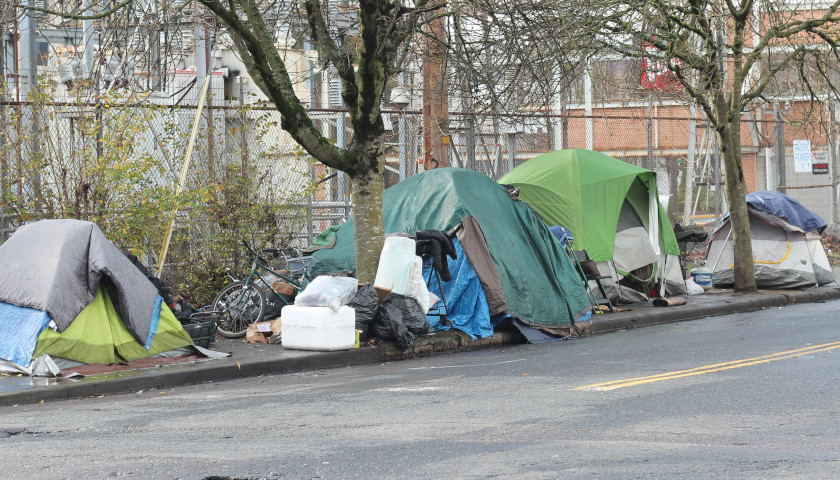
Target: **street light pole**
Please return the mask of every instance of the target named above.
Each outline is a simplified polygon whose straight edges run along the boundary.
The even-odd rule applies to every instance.
[[[405,88],[398,86],[391,90],[391,103],[398,109],[398,127],[399,157],[399,181],[405,180],[408,160],[407,124],[405,112],[410,103],[410,98],[408,93]]]

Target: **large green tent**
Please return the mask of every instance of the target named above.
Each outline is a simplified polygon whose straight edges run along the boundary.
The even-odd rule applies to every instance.
[[[533,326],[550,328],[567,325],[591,309],[582,283],[568,256],[540,218],[523,202],[510,198],[505,188],[481,173],[457,168],[440,168],[418,174],[386,190],[383,201],[385,233],[401,232],[413,234],[419,230],[432,229],[450,233],[454,230],[467,256],[480,278],[489,303],[491,314],[508,313]],[[334,242],[323,238],[321,243],[331,243],[332,247],[314,251],[312,265],[314,273],[330,273],[355,270],[354,222],[352,218],[334,232]],[[486,269],[481,264],[481,248],[489,252]],[[498,291],[493,287],[500,284]]]
[[[618,276],[627,275],[631,269],[650,263],[649,259],[658,258],[662,264],[653,269],[654,274],[666,275],[674,290],[685,289],[678,263],[679,248],[671,224],[659,201],[655,172],[622,161],[599,152],[577,149],[568,149],[543,154],[527,161],[501,178],[498,183],[515,186],[520,189],[519,197],[540,214],[548,225],[563,225],[574,235],[574,249],[585,250],[595,262],[612,262]],[[650,252],[641,260],[632,257],[641,252]]]

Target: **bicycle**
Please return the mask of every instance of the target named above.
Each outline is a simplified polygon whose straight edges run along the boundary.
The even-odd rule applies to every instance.
[[[292,298],[310,282],[311,276],[308,266],[312,256],[303,256],[300,250],[294,247],[277,249],[273,248],[263,249],[261,254],[256,252],[244,239],[242,243],[252,256],[250,272],[242,281],[231,275],[228,267],[228,276],[234,281],[222,289],[215,297],[211,309],[218,313],[217,332],[224,338],[240,338],[244,336],[249,325],[261,321],[265,313],[266,303],[265,293],[270,292],[277,297],[272,299],[286,305],[292,303],[288,297],[275,291],[263,278],[260,274],[270,274],[290,285],[293,290]],[[282,256],[286,265],[286,270],[276,271],[262,254],[271,255],[275,258]],[[268,288],[260,288],[260,283]]]

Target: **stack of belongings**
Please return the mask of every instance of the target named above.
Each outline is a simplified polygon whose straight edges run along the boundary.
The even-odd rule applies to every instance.
[[[417,248],[416,240],[403,233],[386,235],[385,241],[373,288],[369,285],[362,286],[353,302],[357,310],[356,326],[360,333],[360,339],[364,340],[370,337],[396,342],[399,348],[406,350],[413,344],[417,337],[427,334],[431,329],[425,315],[439,299],[429,291],[423,277],[423,259],[416,254]],[[439,252],[437,258],[437,265],[445,264],[445,260]],[[442,276],[449,278],[448,268],[440,267]],[[376,293],[376,290],[389,292],[384,298]],[[428,236],[417,231],[418,240]],[[439,245],[436,250],[441,251]]]
[[[346,305],[355,297],[358,287],[356,279],[351,277],[325,275],[315,278],[295,298],[294,304],[284,306],[281,311],[282,325],[281,345],[289,349],[327,351],[352,349],[356,344],[355,313],[353,307]]]

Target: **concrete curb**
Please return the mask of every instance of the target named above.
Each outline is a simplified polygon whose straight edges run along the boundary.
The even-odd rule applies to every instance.
[[[273,374],[281,374],[391,361],[523,343],[525,339],[515,328],[499,330],[490,337],[476,340],[459,331],[440,332],[418,339],[407,351],[402,351],[392,342],[383,342],[378,346],[331,352],[294,352],[275,347],[264,350],[250,350],[239,345],[240,353],[230,358],[90,376],[77,381],[67,380],[48,380],[38,385],[39,379],[28,379],[32,384],[16,391],[0,393],[0,405],[13,405],[134,392]],[[658,324],[679,322],[795,304],[823,302],[840,298],[840,288],[821,287],[807,291],[762,291],[755,294],[743,295],[724,293],[690,297],[686,306],[671,307],[633,306],[630,311],[594,315],[589,334],[601,334]]]

